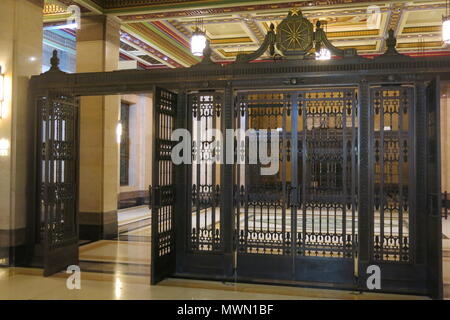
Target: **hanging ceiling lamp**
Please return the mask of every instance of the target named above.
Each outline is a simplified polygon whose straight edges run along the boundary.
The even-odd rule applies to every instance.
[[[203,50],[205,49],[207,40],[206,37],[205,32],[201,30],[202,29],[198,26],[202,24],[202,20],[197,20],[196,27],[191,39],[191,51],[193,55],[198,56],[203,56]]]
[[[446,14],[443,18],[442,32],[443,42],[447,44],[450,44],[450,19],[449,4],[449,0],[446,0]]]

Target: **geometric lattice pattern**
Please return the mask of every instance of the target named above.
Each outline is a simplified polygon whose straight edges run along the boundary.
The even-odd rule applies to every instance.
[[[272,138],[264,129],[276,129],[279,133],[280,157],[278,174],[271,176],[260,176],[261,164],[238,165],[236,177],[236,221],[238,232],[240,253],[353,258],[357,248],[357,151],[357,104],[355,88],[342,89],[310,90],[280,93],[245,93],[238,95],[235,111],[237,116],[236,125],[246,130],[252,129],[257,137],[267,133],[269,144]],[[250,134],[245,143],[245,153],[248,158],[248,148],[256,142]]]
[[[39,153],[41,157],[40,166],[38,173],[38,178],[41,188],[38,201],[41,221],[39,233],[41,240],[46,239],[50,249],[55,249],[77,240],[78,235],[77,230],[76,212],[77,191],[78,187],[77,180],[78,162],[77,158],[78,124],[78,98],[55,94],[48,97],[41,97],[37,101],[39,144]]]
[[[374,197],[373,210],[374,224],[374,260],[382,260],[406,262],[410,261],[410,250],[411,210],[412,204],[411,179],[414,162],[412,156],[414,152],[410,132],[414,119],[412,109],[414,102],[413,87],[384,87],[382,88],[372,88],[371,92],[373,119],[372,127],[374,151],[373,160],[373,187]]]

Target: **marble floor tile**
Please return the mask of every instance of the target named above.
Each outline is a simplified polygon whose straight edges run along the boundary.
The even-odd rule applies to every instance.
[[[59,273],[45,279],[42,275],[42,271],[37,269],[11,268],[0,269],[0,299],[74,299],[89,300],[98,299],[102,300],[111,299],[156,300],[211,300],[291,300],[348,299],[354,300],[369,299],[426,299],[422,297],[373,293],[362,293],[347,291],[318,289],[235,283],[226,283],[211,281],[201,281],[178,279],[168,279],[155,286],[150,286],[149,277],[118,274],[105,274],[82,272],[81,277],[81,290],[69,290],[66,286],[67,273]]]
[[[118,225],[120,226],[133,222],[141,220],[141,219],[150,218],[151,214],[151,211],[148,206],[138,206],[140,207],[135,207],[124,209],[122,209],[118,211]]]
[[[151,248],[151,244],[147,242],[118,241],[114,240],[102,240],[100,241],[94,242],[80,247],[80,260],[85,261],[109,262],[122,263],[150,264]]]

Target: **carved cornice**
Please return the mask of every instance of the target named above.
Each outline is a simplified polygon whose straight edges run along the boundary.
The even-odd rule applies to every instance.
[[[54,90],[68,92],[79,95],[91,93],[100,94],[108,94],[120,92],[143,91],[148,90],[150,85],[161,85],[176,87],[185,81],[192,84],[197,83],[224,81],[248,81],[252,83],[259,80],[264,81],[271,79],[288,79],[301,76],[302,79],[326,79],[330,77],[357,78],[362,75],[366,77],[373,76],[381,79],[388,75],[407,78],[412,81],[427,74],[434,76],[438,74],[444,75],[450,73],[450,60],[446,57],[415,58],[407,59],[401,56],[392,56],[382,59],[368,59],[354,58],[326,61],[304,60],[290,60],[280,61],[276,63],[268,62],[249,64],[233,64],[225,66],[207,64],[193,68],[185,68],[157,70],[132,70],[96,73],[65,74],[60,72],[51,72],[37,76],[33,76],[31,81],[32,89],[36,92],[44,92],[48,90]]]

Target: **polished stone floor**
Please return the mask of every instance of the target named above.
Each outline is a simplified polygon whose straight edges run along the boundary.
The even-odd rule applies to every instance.
[[[122,219],[119,236],[114,240],[103,240],[86,244],[80,246],[80,266],[83,272],[91,273],[106,278],[113,278],[119,275],[128,279],[127,277],[136,277],[140,282],[147,283],[150,276],[151,258],[150,259],[151,247],[151,228],[148,213],[148,209],[139,207],[128,211],[127,219]],[[443,220],[443,246],[444,250],[443,267],[444,284],[450,284],[450,220]],[[183,286],[195,287],[199,284],[206,284],[209,288],[213,287],[218,290],[230,290],[230,283],[224,287],[222,283],[198,282],[188,282],[180,280],[165,281],[165,285],[183,284]],[[339,291],[325,290],[326,294],[336,298],[340,297],[344,299],[353,298],[354,294],[350,296],[342,296],[343,291]],[[271,294],[273,286],[266,286]],[[309,297],[312,291],[302,298]],[[235,289],[234,283],[231,287]],[[302,295],[306,295],[303,291]],[[244,286],[240,284],[237,286]]]
[[[149,285],[149,276],[133,276],[116,273],[109,274],[103,273],[81,272],[81,289],[69,290],[66,285],[68,275],[63,272],[47,278],[42,277],[42,271],[38,269],[10,268],[2,268],[0,272],[0,299],[70,299],[91,300],[98,299],[102,300],[113,299],[158,300],[258,300],[307,300],[330,299],[362,300],[385,299],[399,300],[410,299],[427,299],[423,297],[372,293],[363,293],[347,291],[303,288],[237,283],[224,283],[220,282],[177,279],[168,279],[155,286]]]
[[[80,255],[80,266],[81,270],[89,272],[113,274],[118,274],[150,277],[151,238],[150,211],[147,206],[142,206],[121,210],[118,215],[119,233],[117,238],[113,240],[102,240],[80,245],[79,253]]]
[[[337,290],[318,289],[238,283],[230,283],[181,279],[166,279],[156,286],[150,286],[150,260],[151,245],[150,241],[151,229],[147,213],[143,208],[130,212],[127,218],[122,220],[122,228],[117,239],[99,241],[85,244],[80,246],[81,290],[69,290],[66,286],[67,273],[62,272],[51,277],[43,278],[41,269],[23,268],[0,268],[0,299],[172,299],[228,299],[232,300],[273,299],[296,299],[300,300],[333,299],[344,299],[348,300],[363,299],[427,299],[423,297],[372,293],[365,293]],[[450,256],[443,259],[445,281],[450,282]],[[450,239],[443,239],[444,248],[450,248]],[[448,228],[447,222],[444,229],[444,236]]]
[[[120,226],[128,224],[137,221],[147,218],[150,218],[151,214],[151,211],[147,205],[142,205],[144,206],[133,207],[119,210],[118,213],[118,225]]]

